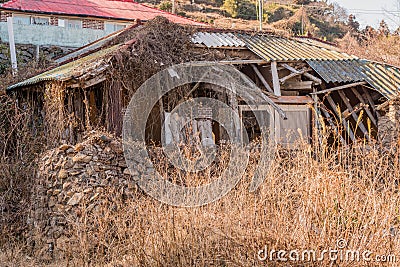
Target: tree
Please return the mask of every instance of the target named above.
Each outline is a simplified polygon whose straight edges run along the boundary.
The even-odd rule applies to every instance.
[[[238,15],[238,0],[224,0],[223,9],[224,9],[233,17],[237,17]]]
[[[329,6],[332,10],[331,16],[332,16],[334,22],[346,22],[347,18],[348,18],[348,14],[346,9],[338,4],[338,3],[335,2]]]
[[[348,25],[350,29],[350,30],[354,32],[358,32],[359,30],[360,25],[358,21],[356,21],[356,19],[355,15],[351,14],[350,14],[348,18],[347,26]]]
[[[378,30],[379,34],[386,36],[387,36],[391,33],[390,32],[389,28],[387,24],[383,19],[380,23]]]

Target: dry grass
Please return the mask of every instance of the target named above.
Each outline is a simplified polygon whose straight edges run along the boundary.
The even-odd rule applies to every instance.
[[[379,147],[360,145],[350,149],[333,150],[327,147],[321,147],[317,150],[304,143],[296,146],[290,153],[286,150],[279,151],[263,185],[253,194],[248,189],[255,163],[253,159],[246,175],[234,190],[217,202],[198,208],[178,208],[165,205],[145,195],[138,189],[134,195],[126,199],[114,188],[108,188],[108,194],[96,212],[89,212],[82,206],[78,216],[68,217],[71,227],[70,245],[65,249],[68,257],[47,262],[41,262],[27,257],[21,249],[13,252],[9,249],[1,254],[0,260],[7,265],[25,265],[92,266],[257,266],[262,265],[303,266],[328,266],[331,262],[263,262],[257,259],[257,252],[266,245],[271,249],[295,250],[312,249],[319,251],[336,247],[336,241],[343,237],[348,243],[348,249],[373,251],[373,255],[395,255],[400,258],[400,241],[398,231],[400,215],[400,197],[398,193],[399,165],[398,146],[383,153]],[[352,262],[336,261],[337,266],[365,266],[365,262]]]

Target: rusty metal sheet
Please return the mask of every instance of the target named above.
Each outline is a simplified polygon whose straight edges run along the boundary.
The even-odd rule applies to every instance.
[[[400,68],[393,66],[388,65],[381,63],[372,62],[368,62],[362,66],[363,71],[366,77],[366,81],[388,99],[391,99],[397,96],[400,92]]]
[[[327,83],[342,83],[364,81],[365,77],[362,67],[364,65],[364,61],[358,60],[306,60],[307,64]]]
[[[202,44],[210,48],[225,47],[244,47],[245,43],[234,35],[233,33],[226,33],[206,32],[199,32],[195,34],[194,33],[192,40],[193,43],[198,44]]]
[[[267,35],[260,35],[238,34],[236,36],[245,43],[247,48],[262,58],[267,61],[293,61],[316,60],[333,60],[356,59],[358,57],[339,52],[335,50],[306,43],[290,38]]]
[[[74,77],[98,68],[100,69],[105,64],[104,59],[109,56],[115,51],[117,50],[120,45],[116,45],[109,48],[101,50],[79,59],[63,65],[45,72],[26,80],[13,85],[7,88],[8,91],[27,86],[31,85],[36,84],[43,81],[65,81],[70,79]]]

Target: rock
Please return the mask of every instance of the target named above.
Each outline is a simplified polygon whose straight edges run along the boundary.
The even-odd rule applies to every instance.
[[[83,197],[83,193],[75,193],[67,203],[67,205],[72,206],[79,204]]]
[[[58,178],[60,179],[64,179],[68,177],[68,173],[65,169],[61,169],[58,174]]]
[[[56,189],[54,190],[53,191],[53,195],[57,195],[61,193],[61,190],[60,189]]]
[[[80,153],[77,154],[72,158],[73,162],[82,162],[87,163],[91,161],[92,157],[92,156],[87,155]]]
[[[83,193],[89,193],[93,191],[93,188],[88,188],[84,190]]]
[[[100,137],[100,141],[101,140],[104,142],[110,142],[113,140],[107,136],[103,135],[101,135]]]
[[[129,168],[126,168],[123,172],[124,175],[137,176],[139,175],[139,172],[135,170],[131,170],[130,172]]]
[[[56,202],[55,196],[54,198],[53,196],[51,197],[50,198],[48,202],[48,205],[50,208],[54,206],[55,206]]]
[[[85,146],[82,144],[80,143],[75,146],[75,151],[78,152],[79,152],[85,149]]]
[[[70,148],[71,148],[71,146],[66,144],[64,144],[60,146],[59,149],[59,150],[64,151],[65,151]]]
[[[123,152],[123,148],[121,143],[114,140],[115,141],[112,141],[109,145],[109,146],[113,152],[117,153],[118,154],[122,154]]]

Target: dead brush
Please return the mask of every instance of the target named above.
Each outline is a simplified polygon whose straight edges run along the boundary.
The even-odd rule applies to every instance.
[[[246,174],[236,187],[219,201],[197,208],[178,208],[165,205],[144,194],[138,188],[128,197],[115,188],[107,188],[101,203],[95,210],[88,210],[82,205],[79,217],[68,217],[71,227],[71,240],[75,240],[75,246],[70,245],[74,252],[69,254],[68,260],[79,265],[106,266],[259,266],[272,264],[278,266],[329,266],[332,262],[328,260],[311,262],[306,260],[280,262],[276,260],[263,262],[257,258],[257,253],[266,246],[271,250],[311,250],[336,249],[338,239],[346,239],[348,249],[362,251],[369,250],[375,255],[400,255],[399,222],[400,198],[398,192],[399,149],[395,145],[392,150],[383,152],[378,145],[356,145],[351,148],[339,147],[335,150],[324,147],[313,148],[305,142],[298,142],[289,153],[277,155],[260,188],[253,193],[248,190],[257,160],[252,156]],[[192,185],[215,179],[214,172],[203,172],[202,176],[188,173],[185,179],[192,179]],[[365,266],[365,261],[336,261],[337,266]],[[172,181],[180,181],[182,173],[170,171],[168,175]],[[163,164],[161,159],[154,164]],[[160,169],[165,169],[166,165],[161,165]]]

